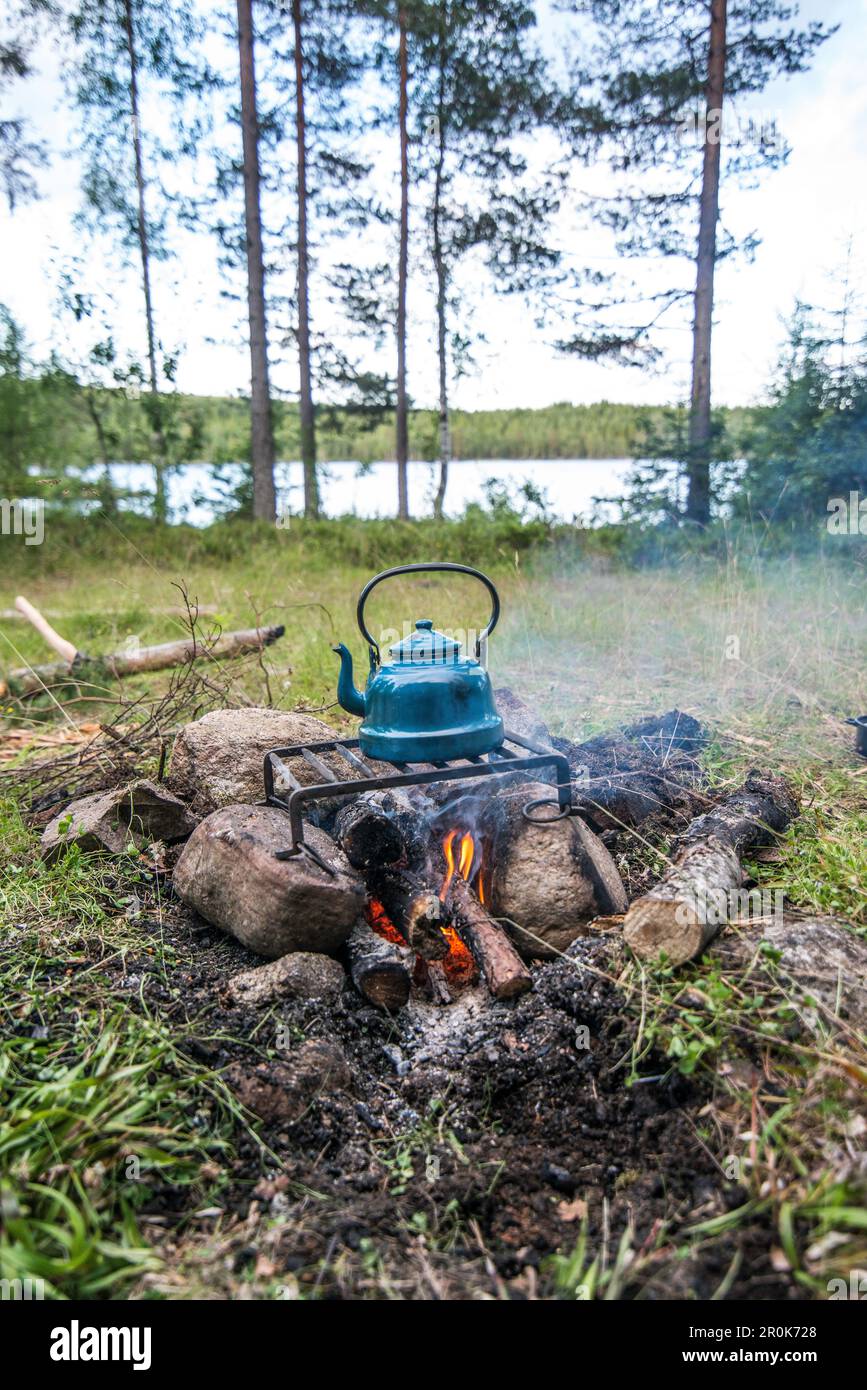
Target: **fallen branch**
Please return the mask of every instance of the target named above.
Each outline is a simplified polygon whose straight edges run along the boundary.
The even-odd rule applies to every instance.
[[[177,618],[186,618],[189,610],[185,607],[180,605],[171,605],[166,607],[154,608],[149,608],[150,615]],[[0,622],[30,620],[21,608],[0,609]],[[196,603],[193,608],[197,617],[216,616],[219,610],[216,605],[204,605]],[[70,613],[64,613],[55,609],[40,610],[43,617],[48,618],[70,617]]]
[[[72,658],[63,662],[17,669],[10,672],[5,685],[0,681],[0,694],[8,693],[14,696],[35,694],[57,683],[95,683],[128,675],[176,667],[199,660],[225,660],[260,650],[282,637],[285,630],[282,625],[223,633],[208,641],[192,637],[127,652],[118,652],[99,657],[88,657],[66,644],[73,653]],[[65,641],[55,633],[58,642]]]
[[[798,800],[785,778],[750,771],[743,787],[707,813],[693,820],[682,838],[671,867],[653,889],[630,905],[624,923],[624,939],[639,958],[654,958],[664,952],[668,963],[678,965],[698,956],[728,921],[733,894],[742,886],[741,855],[771,842],[798,814]]]

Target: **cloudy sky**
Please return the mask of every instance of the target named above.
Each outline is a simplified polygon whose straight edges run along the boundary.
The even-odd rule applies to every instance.
[[[775,85],[737,116],[775,120],[793,150],[786,167],[763,176],[755,190],[725,189],[723,198],[725,219],[740,231],[759,229],[763,240],[754,263],[723,266],[718,273],[713,392],[718,403],[741,404],[761,399],[784,335],[783,323],[798,298],[833,308],[846,262],[855,285],[867,246],[867,160],[864,152],[867,100],[864,66],[867,53],[867,0],[805,0],[801,16],[841,24],[840,31],[821,48],[811,73]],[[558,357],[520,304],[485,296],[478,310],[486,341],[475,373],[457,383],[453,399],[464,408],[540,406],[557,401],[677,401],[687,390],[690,343],[687,321],[673,319],[663,337],[664,361],[654,374]],[[0,211],[3,246],[0,298],[23,324],[35,351],[44,351],[53,337],[54,266],[73,241],[70,225],[78,203],[78,166],[69,153],[68,117],[62,106],[56,54],[49,50],[38,53],[39,76],[16,93],[12,106],[29,114],[57,153],[42,181],[45,198],[10,215]],[[223,298],[214,249],[207,240],[184,240],[174,266],[157,268],[155,296],[162,340],[182,348],[179,387],[197,393],[236,394],[247,389],[248,363],[243,339],[233,332],[233,311]],[[110,268],[105,248],[88,252],[94,280],[113,296],[122,337],[134,345],[139,331],[139,288],[134,269],[120,277]],[[433,404],[435,385],[429,303],[419,291],[410,356],[410,389],[419,405]],[[582,260],[611,269],[609,248],[601,234],[584,231],[580,252]],[[276,367],[276,387],[293,391],[295,368],[290,360]],[[599,168],[575,176],[604,191],[611,176]],[[543,40],[557,44],[557,20],[543,14]],[[652,289],[654,272],[648,267],[641,283]]]

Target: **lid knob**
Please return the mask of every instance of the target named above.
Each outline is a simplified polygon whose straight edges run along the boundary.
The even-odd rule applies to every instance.
[[[430,631],[433,627],[433,621],[429,619],[416,620],[416,629]]]

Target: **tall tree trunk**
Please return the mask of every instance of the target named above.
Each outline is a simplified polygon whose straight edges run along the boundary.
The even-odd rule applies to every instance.
[[[146,211],[146,193],[139,114],[138,79],[138,64],[135,40],[133,5],[132,0],[124,0],[123,20],[129,63],[129,90],[135,177],[137,196],[137,227],[145,308],[150,398],[150,420],[153,432],[154,457],[153,464],[155,479],[154,516],[159,522],[166,522],[168,513],[165,472],[167,461],[156,358],[156,339],[150,273],[150,253],[148,225]]]
[[[438,142],[432,222],[433,255],[436,280],[436,301],[439,386],[439,454],[440,470],[439,481],[434,501],[434,517],[442,519],[451,455],[451,439],[448,396],[447,319],[448,276],[442,234],[442,207],[446,146],[445,124],[446,116],[446,6],[442,5],[440,11],[438,96],[437,101],[437,138]]]
[[[406,384],[406,338],[408,259],[409,195],[407,115],[408,111],[408,66],[406,12],[401,5],[398,12],[399,32],[399,129],[400,151],[400,189],[401,193],[398,274],[397,331],[396,434],[396,455],[398,479],[398,516],[402,519],[409,519],[408,482],[408,408]]]
[[[245,212],[249,337],[251,368],[251,452],[253,483],[253,515],[255,519],[272,522],[276,519],[276,499],[274,477],[274,444],[269,382],[265,281],[260,195],[259,137],[254,52],[252,0],[237,0]]]
[[[722,117],[725,84],[727,0],[711,0],[705,130],[694,306],[692,380],[689,425],[687,518],[702,525],[708,524],[710,517],[711,411],[711,349],[716,236],[718,222]]]
[[[303,465],[305,513],[306,517],[318,517],[320,508],[316,461],[315,419],[312,394],[309,314],[309,273],[307,217],[306,145],[301,0],[292,0],[296,88],[296,136],[297,150],[298,260],[297,283],[298,311],[298,334],[300,393],[299,399],[302,461]]]
[[[85,399],[88,411],[96,433],[100,457],[103,465],[103,474],[97,486],[100,507],[105,514],[113,516],[117,514],[117,499],[111,474],[111,462],[103,419],[97,404],[95,393],[90,387],[85,389]]]

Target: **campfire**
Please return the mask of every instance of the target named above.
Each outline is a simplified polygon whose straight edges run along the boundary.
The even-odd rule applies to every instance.
[[[196,901],[206,880],[204,908],[264,954],[342,946],[353,984],[373,1004],[392,1011],[403,1007],[414,993],[445,1005],[470,985],[485,987],[496,1000],[512,999],[532,987],[529,962],[562,950],[594,916],[626,907],[622,884],[607,848],[571,810],[572,787],[566,755],[507,731],[502,743],[489,754],[423,764],[368,762],[357,753],[358,740],[336,739],[272,750],[265,758],[266,806],[255,809],[225,809],[212,833],[222,862],[206,872],[197,847],[179,862],[174,877],[179,892]],[[258,842],[257,865],[269,887],[268,911],[279,920],[274,943],[264,947],[249,902],[252,865],[238,866],[238,884],[231,882],[229,845]],[[348,765],[355,775],[344,781],[336,774]]]
[[[696,957],[719,928],[720,916],[702,914],[701,903],[712,890],[741,883],[741,853],[787,827],[797,805],[781,779],[755,772],[713,812],[696,786],[700,726],[677,710],[578,745],[534,732],[535,744],[510,732],[489,755],[434,763],[367,762],[357,751],[358,741],[331,737],[266,753],[267,804],[231,804],[212,811],[195,829],[174,866],[173,889],[183,901],[261,956],[274,959],[311,951],[341,959],[356,990],[370,1003],[390,1012],[426,999],[445,1006],[471,986],[506,1001],[533,987],[533,963],[557,958],[600,920],[623,922],[623,936],[638,955],[651,958],[662,950],[676,964]],[[671,867],[659,884],[623,854],[623,835],[659,816],[686,827],[673,850]],[[501,694],[520,715],[522,706],[508,690]],[[631,906],[618,866],[631,878]]]
[[[338,818],[337,841],[350,860],[366,870],[371,889],[365,916],[371,931],[402,953],[409,947],[416,959],[404,962],[414,981],[439,1003],[449,1003],[454,993],[478,981],[480,972],[493,971],[494,989],[502,998],[525,987],[526,970],[504,937],[498,953],[501,934],[484,910],[483,858],[472,832],[456,827],[447,831],[440,841],[443,865],[441,884],[435,897],[429,884],[435,873],[435,838],[432,834],[428,855],[420,855],[420,833],[415,834],[414,868],[406,864],[381,865],[375,847],[387,844],[394,848],[393,834],[400,834],[401,858],[408,858],[406,842],[398,829],[393,800],[371,794],[348,807]],[[361,991],[368,995],[371,987],[382,991],[376,975],[394,961],[379,950],[377,968],[366,953]],[[413,812],[401,811],[405,831]]]
[[[450,886],[456,872],[465,882],[473,884],[473,877],[477,878],[476,890],[480,903],[484,904],[485,900],[481,856],[476,857],[474,837],[470,831],[461,832],[457,829],[451,829],[443,839],[443,851],[447,868],[439,898],[444,902],[448,900]],[[471,871],[476,862],[475,874]]]
[[[476,877],[480,904],[484,902],[481,869],[481,856],[476,856],[474,839],[471,832],[452,829],[443,838],[442,845],[446,868],[438,900],[445,906],[449,905],[452,883],[456,874],[466,883],[472,883],[472,876]],[[445,952],[440,961],[436,961],[437,972],[441,969],[449,986],[458,990],[477,981],[478,971],[472,952],[450,921],[443,921],[439,929],[445,942]],[[394,945],[401,947],[406,945],[405,938],[392,921],[381,901],[373,895],[369,900],[366,915],[369,924],[375,933]],[[431,970],[434,960],[427,960],[427,977],[423,966],[424,958],[418,955],[414,977],[427,982],[440,1001],[444,1002],[445,991],[441,980],[431,981]],[[475,876],[472,872],[474,861],[476,865]]]

